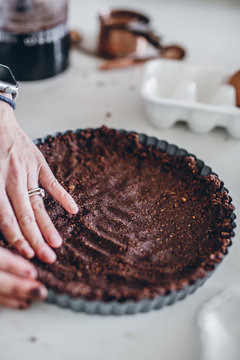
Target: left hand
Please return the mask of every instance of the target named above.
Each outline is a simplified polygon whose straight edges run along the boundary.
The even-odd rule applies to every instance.
[[[37,301],[44,300],[47,295],[47,290],[45,286],[36,280],[37,276],[37,272],[33,265],[25,259],[20,256],[18,256],[7,250],[1,247],[0,248],[0,306],[5,306],[13,308],[22,309],[27,309],[32,301]]]

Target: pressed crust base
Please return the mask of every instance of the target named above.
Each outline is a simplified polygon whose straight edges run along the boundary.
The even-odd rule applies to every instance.
[[[47,194],[45,201],[46,208],[54,224],[63,238],[63,246],[56,250],[58,260],[50,266],[34,259],[40,280],[56,292],[86,299],[108,302],[115,300],[122,302],[129,300],[139,301],[144,298],[153,298],[159,295],[166,295],[174,290],[178,291],[202,278],[220,262],[230,243],[231,233],[233,228],[231,216],[234,208],[226,191],[222,191],[222,184],[216,175],[201,176],[195,156],[172,156],[155,146],[148,146],[141,143],[137,134],[133,133],[126,134],[103,127],[99,129],[71,132],[48,138],[38,145],[59,181],[70,193],[79,205],[79,214],[70,215],[54,200]]]

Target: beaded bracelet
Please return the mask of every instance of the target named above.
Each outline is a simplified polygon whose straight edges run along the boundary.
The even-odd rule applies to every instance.
[[[0,100],[5,102],[9,104],[13,109],[14,110],[16,109],[16,105],[14,101],[0,94]]]

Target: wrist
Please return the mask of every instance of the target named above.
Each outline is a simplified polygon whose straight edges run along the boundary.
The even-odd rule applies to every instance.
[[[6,103],[9,106],[14,110],[16,109],[16,105],[11,95],[10,96],[10,97],[5,95],[7,94],[5,92],[4,95],[1,93],[0,94],[0,102]]]
[[[5,92],[0,90],[0,94],[11,100],[13,100],[12,94],[8,93]]]
[[[12,125],[16,125],[17,123],[14,113],[13,108],[9,104],[4,101],[1,101],[0,99],[0,133],[2,129],[2,126],[7,127]],[[3,96],[5,96],[4,94]],[[9,100],[11,100],[10,98]]]
[[[16,106],[14,100],[17,96],[18,92],[18,85],[15,78],[10,69],[10,68],[4,65],[0,64],[0,103],[4,102],[14,110],[15,110]],[[2,104],[1,109],[3,106]]]

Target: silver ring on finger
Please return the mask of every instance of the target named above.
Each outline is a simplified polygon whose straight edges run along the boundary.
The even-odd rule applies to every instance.
[[[40,195],[43,199],[45,195],[45,190],[42,188],[38,188],[40,187],[28,190],[28,196],[31,197],[36,195]]]

